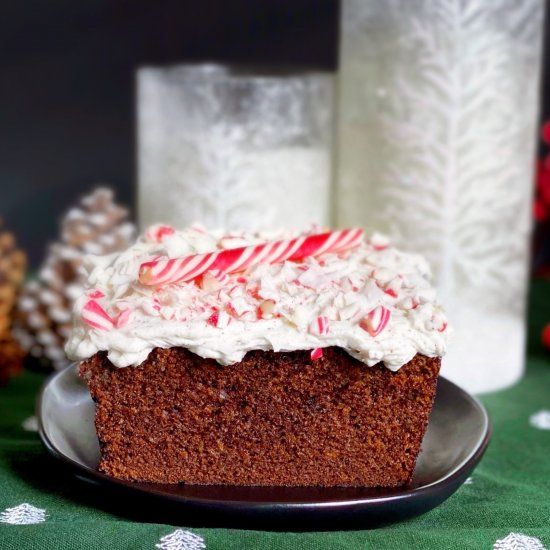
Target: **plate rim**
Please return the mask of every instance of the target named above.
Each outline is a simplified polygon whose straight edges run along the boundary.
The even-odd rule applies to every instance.
[[[168,493],[154,487],[149,484],[145,487],[143,483],[117,479],[88,466],[71,458],[58,449],[47,434],[44,424],[42,413],[43,404],[46,392],[54,380],[65,375],[71,370],[76,370],[78,363],[72,363],[64,368],[51,374],[43,383],[36,400],[36,415],[38,423],[38,434],[46,450],[57,460],[69,466],[76,477],[88,483],[98,484],[103,483],[114,485],[118,488],[136,492],[143,495],[166,499],[181,503],[208,506],[220,506],[235,509],[243,508],[256,510],[285,508],[299,509],[320,508],[344,508],[357,505],[376,504],[383,505],[398,501],[401,502],[429,495],[440,486],[445,487],[458,481],[464,473],[473,470],[484,454],[491,440],[493,428],[489,413],[479,399],[441,375],[438,378],[438,382],[449,386],[453,391],[457,391],[469,400],[481,415],[482,420],[481,435],[469,454],[453,469],[440,478],[425,485],[401,490],[392,489],[394,493],[330,501],[293,501],[289,502],[224,499]]]

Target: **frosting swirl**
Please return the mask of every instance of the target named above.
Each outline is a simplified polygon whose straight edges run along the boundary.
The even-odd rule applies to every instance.
[[[193,281],[166,285],[159,288],[141,285],[137,279],[141,263],[161,258],[173,258],[256,244],[291,235],[254,235],[235,233],[208,232],[199,227],[178,231],[162,226],[154,226],[123,254],[88,258],[84,266],[88,272],[87,291],[76,301],[73,331],[66,347],[67,354],[74,360],[84,360],[99,351],[107,351],[109,360],[118,367],[136,366],[144,361],[153,348],[182,346],[204,358],[212,358],[225,365],[240,361],[249,350],[293,351],[338,346],[369,366],[382,362],[391,370],[397,370],[419,353],[429,356],[440,356],[445,353],[449,332],[445,315],[435,299],[427,263],[419,256],[401,252],[390,246],[385,237],[375,234],[351,251],[305,258],[299,262],[287,261],[282,263],[252,267],[245,271],[231,274],[209,271]],[[99,315],[99,322],[91,321],[84,314],[91,311],[92,316]]]

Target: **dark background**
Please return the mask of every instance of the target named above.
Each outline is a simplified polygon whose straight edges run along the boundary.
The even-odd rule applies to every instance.
[[[55,239],[59,215],[82,194],[100,182],[107,182],[116,187],[120,202],[131,205],[134,198],[134,71],[140,65],[206,60],[265,65],[289,65],[335,69],[337,54],[338,2],[331,0],[207,0],[193,1],[49,0],[45,2],[4,2],[0,24],[1,48],[0,121],[0,214],[29,254],[34,265],[41,260],[46,241]]]
[[[140,65],[195,61],[215,61],[272,66],[280,65],[335,70],[337,61],[339,1],[334,0],[49,0],[45,2],[3,2],[0,23],[0,215],[17,236],[19,243],[29,254],[34,267],[41,261],[46,243],[56,238],[59,215],[81,195],[101,181],[116,187],[119,202],[132,206],[134,199],[134,71]],[[543,88],[550,90],[550,81]]]

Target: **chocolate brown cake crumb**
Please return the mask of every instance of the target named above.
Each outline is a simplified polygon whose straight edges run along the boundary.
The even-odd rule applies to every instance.
[[[398,486],[410,482],[433,402],[441,359],[418,355],[395,373],[380,364],[370,368],[338,348],[325,348],[323,357],[312,362],[309,351],[279,352],[250,351],[240,363],[225,367],[212,360],[202,358],[183,348],[157,349],[138,367],[117,368],[100,352],[81,364],[80,373],[87,381],[96,406],[96,426],[101,448],[100,470],[116,478],[166,483],[307,486]]]

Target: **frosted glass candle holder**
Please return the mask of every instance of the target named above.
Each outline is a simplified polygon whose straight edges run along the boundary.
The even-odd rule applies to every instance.
[[[544,0],[387,0],[343,0],[339,94],[337,195],[336,217],[340,225],[362,225],[391,234],[397,246],[426,255],[432,265],[441,301],[446,306],[454,333],[441,373],[472,392],[485,392],[510,386],[522,376],[524,362],[525,312],[532,192]]]
[[[329,74],[306,74],[279,76],[263,76],[233,72],[224,67],[206,65],[140,69],[138,73],[138,215],[141,228],[160,221],[180,228],[198,222],[210,228],[254,231],[304,227],[311,223],[328,224],[331,168],[331,145],[333,82]]]

